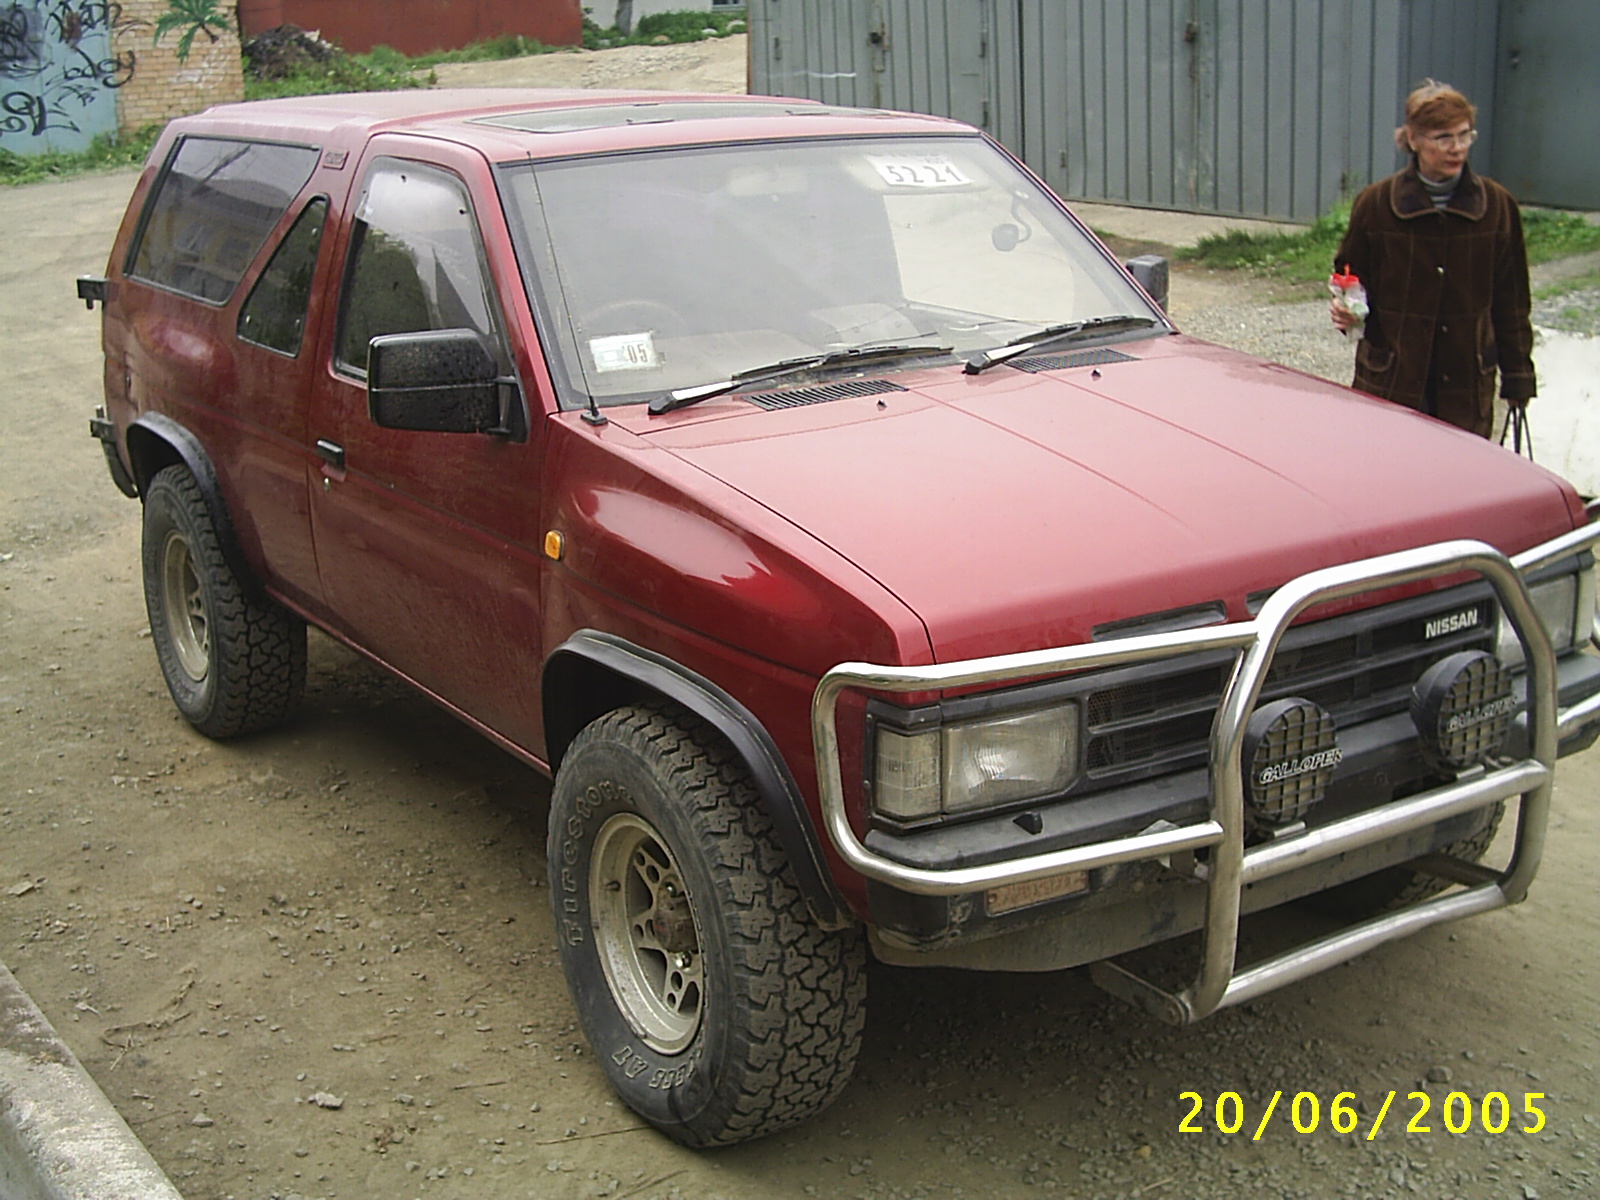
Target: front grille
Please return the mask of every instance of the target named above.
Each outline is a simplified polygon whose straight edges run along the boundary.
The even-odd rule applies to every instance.
[[[1087,699],[1085,708],[1090,729],[1133,723],[1157,714],[1169,715],[1180,710],[1202,708],[1209,712],[1217,703],[1226,676],[1221,665],[1168,677],[1129,682],[1095,691]]]
[[[1327,709],[1339,727],[1407,710],[1415,681],[1434,663],[1460,650],[1492,650],[1498,612],[1486,585],[1471,585],[1290,629],[1284,637],[1265,680],[1260,703],[1295,695]],[[1210,653],[1152,667],[1129,668],[1108,673],[1104,686],[1092,688],[1084,698],[1087,783],[1095,788],[1206,763],[1211,724],[1234,658]],[[1429,619],[1470,611],[1476,616],[1469,628],[1443,636],[1427,637]]]

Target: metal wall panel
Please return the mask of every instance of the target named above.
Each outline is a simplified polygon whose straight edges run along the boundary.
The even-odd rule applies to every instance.
[[[113,25],[119,33],[124,26],[115,6],[81,0],[18,0],[0,10],[0,150],[24,156],[53,152],[79,153],[88,149],[94,137],[117,131],[116,91],[134,75],[134,54],[112,54]]]
[[[1495,66],[1500,0],[1411,0],[1405,6],[1405,22],[1400,32],[1404,54],[1395,89],[1389,128],[1391,133],[1402,117],[1404,96],[1428,77],[1449,83],[1461,90],[1478,108],[1481,139],[1473,151],[1473,163],[1492,172],[1494,153]],[[1403,162],[1397,150],[1391,162]]]
[[[1203,0],[1197,5],[1199,160],[1191,207],[1202,211],[1308,220],[1330,207],[1341,194],[1391,170],[1394,74],[1400,57],[1396,41],[1397,5],[1379,0],[1301,0],[1295,3],[1262,3],[1258,0]]]
[[[1595,63],[1595,51],[1600,45],[1600,5],[1593,0],[1506,0],[1501,6],[1500,47],[1494,110],[1501,140],[1493,160],[1493,174],[1522,200],[1563,207],[1600,209],[1600,72]]]
[[[1481,140],[1473,162],[1492,173],[1497,24],[1503,0],[748,0],[756,90],[939,113],[986,127],[1068,198],[1308,222],[1360,187],[1392,172],[1403,160],[1391,140],[1407,92],[1426,76],[1450,81],[1479,104]],[[842,86],[829,91],[830,71],[857,81],[852,101]],[[809,40],[816,55],[797,68],[793,42]],[[1541,0],[1542,6],[1596,4],[1596,0]],[[832,15],[823,38],[821,16]]]
[[[759,94],[805,97],[833,104],[875,107],[887,102],[881,98],[882,64],[869,38],[871,12],[868,0],[751,0],[747,8],[752,89]]]

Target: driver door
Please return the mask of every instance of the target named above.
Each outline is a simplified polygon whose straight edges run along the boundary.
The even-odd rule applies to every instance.
[[[313,529],[319,574],[334,625],[350,641],[472,720],[527,749],[543,745],[539,705],[539,423],[524,420],[527,438],[386,429],[369,419],[366,389],[366,350],[372,336],[421,330],[470,328],[478,333],[508,375],[519,374],[505,318],[500,285],[519,287],[514,276],[498,280],[490,267],[473,195],[495,195],[486,164],[465,152],[453,163],[446,148],[430,151],[427,164],[404,156],[404,139],[388,139],[390,153],[368,151],[355,209],[342,232],[343,283],[332,327],[325,331],[325,366],[309,421],[309,436],[319,461],[311,481]]]

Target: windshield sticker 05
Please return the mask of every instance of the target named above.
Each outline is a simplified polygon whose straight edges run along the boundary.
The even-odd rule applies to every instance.
[[[972,182],[949,157],[939,155],[903,156],[868,156],[868,161],[886,183],[893,187],[906,188],[935,188],[966,186]]]
[[[591,338],[588,345],[597,372],[605,373],[619,371],[655,369],[659,364],[651,332],[646,332]]]

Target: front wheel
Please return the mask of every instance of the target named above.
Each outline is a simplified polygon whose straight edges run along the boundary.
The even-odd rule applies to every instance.
[[[1362,919],[1403,908],[1440,893],[1451,885],[1448,879],[1401,864],[1343,884],[1306,898],[1312,908],[1324,914],[1349,920]],[[1440,848],[1438,854],[1472,863],[1479,863],[1488,852],[1497,835],[1505,810],[1504,802],[1494,806],[1485,823],[1476,833]]]
[[[854,1069],[864,1024],[865,952],[857,931],[825,931],[814,923],[746,772],[716,732],[686,712],[633,706],[602,716],[579,734],[564,757],[552,795],[548,859],[556,932],[566,976],[588,1040],[611,1085],[631,1108],[663,1132],[692,1147],[727,1144],[761,1136],[819,1113],[840,1093]]]

